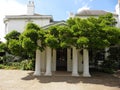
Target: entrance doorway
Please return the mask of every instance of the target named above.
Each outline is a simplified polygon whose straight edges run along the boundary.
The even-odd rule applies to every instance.
[[[61,49],[63,48],[60,48],[56,50],[56,70],[59,71],[67,71],[67,48]]]

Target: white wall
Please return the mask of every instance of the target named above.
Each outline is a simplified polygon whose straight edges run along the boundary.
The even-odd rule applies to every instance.
[[[17,19],[13,20],[9,20],[8,22],[7,29],[8,29],[6,33],[8,33],[14,30],[17,30],[19,32],[23,32],[25,24],[26,24],[25,21],[26,20],[20,20]]]
[[[7,21],[7,25],[6,26],[8,27],[5,27],[7,32],[6,33],[6,34],[14,30],[17,30],[19,32],[23,32],[26,25],[29,21],[28,19],[10,19]],[[44,19],[39,18],[41,19],[30,19],[30,21],[40,26],[41,27],[49,24],[50,22],[50,20],[48,19],[42,18]]]

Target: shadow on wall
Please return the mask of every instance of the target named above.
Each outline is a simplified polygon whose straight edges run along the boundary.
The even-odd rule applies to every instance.
[[[33,73],[28,73],[28,75],[27,76],[22,78],[22,80],[32,80],[37,79],[40,83],[44,83],[59,82],[64,82],[72,84],[82,83],[95,84],[107,86],[114,87],[119,87],[120,89],[120,70],[119,73],[115,74],[110,74],[112,75],[109,74],[97,72],[96,73],[92,73],[92,77],[91,78],[79,77],[65,76],[53,76],[55,75],[51,76],[37,76],[39,77],[33,76]]]

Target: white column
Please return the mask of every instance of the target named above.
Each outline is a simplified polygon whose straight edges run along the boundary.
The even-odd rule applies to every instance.
[[[83,49],[83,76],[86,77],[91,77],[90,73],[89,72],[89,53],[87,49]]]
[[[77,51],[76,47],[73,47],[73,58],[72,62],[73,60],[72,71],[72,76],[79,76],[78,71],[78,60]]]
[[[52,57],[53,61],[53,64],[52,65],[53,71],[56,71],[56,49],[53,49],[53,59]]]
[[[109,48],[105,48],[105,60],[107,60],[108,55],[109,57],[109,51],[108,53]]]
[[[35,70],[34,75],[36,76],[40,76],[41,74],[41,69],[40,66],[41,68],[40,63],[41,59],[40,61],[41,57],[41,51],[37,49],[36,52],[36,57],[35,66]]]
[[[71,48],[67,48],[67,71],[71,71],[72,69],[72,59],[71,56],[72,58],[71,53]]]
[[[47,50],[46,55],[47,55],[46,58],[46,71],[45,76],[51,76],[52,75],[51,68],[51,60],[52,62],[51,57],[51,48],[50,47],[46,47]]]

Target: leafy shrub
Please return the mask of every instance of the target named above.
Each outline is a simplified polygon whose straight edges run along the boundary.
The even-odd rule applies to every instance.
[[[21,44],[19,40],[12,39],[10,40],[9,41],[8,47],[12,54],[15,55],[20,56],[21,55],[22,47],[21,49]]]
[[[14,57],[15,56],[10,55],[12,56],[4,56],[2,57],[3,63],[4,64],[6,64],[13,61]]]
[[[0,64],[0,69],[4,69],[4,65]]]
[[[21,69],[26,70],[34,70],[34,66],[35,66],[34,60],[25,60],[21,62]]]
[[[105,60],[102,64],[102,70],[107,73],[112,73],[110,74],[114,73],[114,72],[117,68],[118,64],[119,63],[115,62],[115,60]]]
[[[21,63],[19,62],[13,62],[12,61],[11,66],[15,68],[13,69],[20,69],[21,67]]]
[[[0,65],[0,69],[20,69],[21,67],[21,63],[19,62],[7,62],[9,63],[1,64]]]

